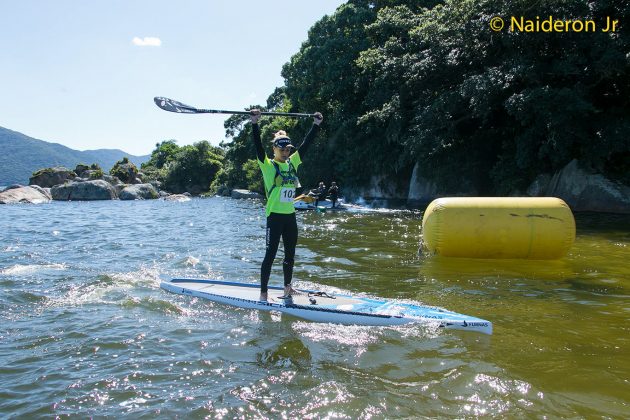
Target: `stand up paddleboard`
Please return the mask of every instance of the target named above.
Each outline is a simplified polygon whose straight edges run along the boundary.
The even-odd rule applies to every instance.
[[[258,284],[252,284],[200,279],[171,279],[161,282],[161,288],[174,293],[193,296],[220,303],[244,308],[283,312],[304,319],[316,322],[335,323],[350,325],[389,326],[410,323],[426,323],[445,328],[479,332],[492,335],[492,323],[486,320],[449,311],[439,308],[385,300],[305,290],[298,290],[299,294],[288,297],[283,296],[284,288],[269,286],[268,301],[259,301],[260,289]]]

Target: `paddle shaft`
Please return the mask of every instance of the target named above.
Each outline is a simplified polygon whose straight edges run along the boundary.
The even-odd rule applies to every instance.
[[[157,106],[165,111],[177,113],[196,114],[202,114],[206,113],[217,114],[251,115],[251,111],[236,111],[226,110],[204,109],[197,108],[165,97],[155,97],[154,101]],[[260,115],[273,116],[278,116],[302,118],[303,117],[314,117],[314,114],[300,113],[272,112],[263,111]]]
[[[224,110],[202,109],[198,109],[196,113],[205,113],[226,114],[251,115],[251,111],[236,111]],[[271,112],[261,111],[260,114],[264,116],[274,116],[297,117],[313,117],[313,114],[301,113],[291,113],[275,112]]]

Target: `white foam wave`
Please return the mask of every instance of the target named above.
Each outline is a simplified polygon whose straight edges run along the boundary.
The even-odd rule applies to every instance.
[[[67,269],[67,264],[39,264],[25,265],[17,264],[8,268],[0,269],[0,275],[11,275],[28,273],[35,272],[43,270],[63,270]]]
[[[154,289],[159,289],[159,274],[156,268],[141,267],[138,271],[108,274],[95,281],[88,284],[76,285],[70,288],[64,296],[51,300],[50,304],[53,306],[69,306],[98,303],[111,304],[119,304],[127,298],[132,300],[136,298],[134,292],[138,287]]]

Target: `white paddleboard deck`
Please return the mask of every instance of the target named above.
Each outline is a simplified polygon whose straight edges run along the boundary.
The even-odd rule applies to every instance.
[[[398,325],[415,322],[433,324],[445,328],[479,332],[492,335],[492,323],[486,320],[453,312],[440,308],[385,300],[351,296],[342,294],[331,294],[307,290],[297,290],[301,293],[284,299],[284,288],[269,286],[268,293],[268,301],[260,301],[260,286],[255,284],[199,279],[169,279],[161,282],[161,288],[174,293],[193,296],[225,304],[244,308],[283,312],[304,319],[316,322],[335,323],[350,325],[366,325],[379,326]]]

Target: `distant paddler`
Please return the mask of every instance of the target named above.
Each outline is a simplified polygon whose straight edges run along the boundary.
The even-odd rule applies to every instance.
[[[268,297],[268,285],[272,265],[279,246],[280,238],[282,238],[284,246],[283,272],[284,278],[284,296],[289,296],[295,292],[291,285],[298,232],[294,205],[295,191],[299,185],[297,170],[306,154],[309,145],[318,133],[323,117],[319,112],[313,114],[314,123],[300,146],[296,149],[285,131],[278,131],[272,140],[273,154],[273,159],[269,159],[264,150],[262,144],[258,122],[262,111],[253,108],[250,112],[250,117],[252,124],[253,139],[256,150],[258,164],[262,172],[267,201],[265,212],[267,217],[266,228],[266,252],[261,267],[260,301],[266,301]]]
[[[330,199],[332,203],[332,208],[335,208],[339,195],[339,187],[338,187],[336,182],[332,180],[331,185],[331,186],[328,191],[328,196]]]
[[[319,201],[322,201],[326,199],[326,192],[327,194],[325,183],[322,181],[320,181],[317,188],[311,190],[308,195],[314,197],[315,199],[315,207],[319,206]]]

